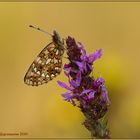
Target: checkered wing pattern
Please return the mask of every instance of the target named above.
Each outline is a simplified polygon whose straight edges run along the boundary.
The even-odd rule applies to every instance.
[[[58,48],[60,48],[57,43],[56,45],[53,41],[52,43],[48,44],[40,53],[33,62],[29,68],[24,78],[24,82],[29,85],[36,86],[41,85],[48,82],[58,75],[60,74],[62,67],[62,56],[64,52],[64,50]]]

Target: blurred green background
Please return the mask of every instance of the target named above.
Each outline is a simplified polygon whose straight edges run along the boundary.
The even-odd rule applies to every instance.
[[[55,29],[60,33],[62,37],[66,37],[69,35],[73,37],[84,44],[88,54],[100,48],[104,50],[102,58],[95,62],[94,66],[95,70],[94,73],[96,77],[102,75],[106,80],[106,85],[109,92],[109,96],[111,101],[111,105],[108,112],[109,126],[111,132],[112,138],[140,138],[140,87],[139,83],[140,73],[140,7],[140,3],[129,3],[91,2],[73,2],[23,3],[18,3],[11,2],[7,3],[0,3],[0,133],[5,133],[26,132],[29,134],[21,137],[44,138],[90,138],[90,134],[81,124],[84,120],[84,116],[79,110],[79,109],[66,102],[62,99],[61,94],[66,91],[57,85],[56,81],[59,80],[67,82],[67,79],[63,73],[52,81],[39,87],[33,87],[25,85],[23,81],[23,78],[29,66],[37,55],[51,40],[50,36],[34,30],[28,27],[29,24],[36,25],[51,33]],[[64,63],[68,60],[64,59]]]

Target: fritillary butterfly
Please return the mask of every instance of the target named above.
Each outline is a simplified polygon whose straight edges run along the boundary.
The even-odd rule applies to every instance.
[[[33,86],[36,86],[41,85],[48,82],[58,75],[60,74],[62,67],[62,57],[64,53],[64,41],[61,40],[59,34],[55,31],[53,31],[53,35],[49,34],[52,36],[52,42],[47,45],[38,55],[31,65],[30,66],[24,78],[24,80],[25,84]],[[48,33],[43,30],[39,28],[33,27],[35,26],[30,25],[30,27],[34,28],[43,32]]]

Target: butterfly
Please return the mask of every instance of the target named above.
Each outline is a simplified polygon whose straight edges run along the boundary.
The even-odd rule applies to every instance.
[[[62,57],[64,53],[65,48],[64,45],[64,40],[61,40],[60,36],[59,35],[56,31],[53,31],[53,35],[50,34],[52,36],[52,42],[47,45],[37,56],[33,62],[30,66],[26,74],[25,75],[24,79],[24,83],[28,85],[35,86],[41,85],[48,82],[58,75],[59,75],[62,69]],[[28,27],[31,27],[46,33],[49,34],[45,31],[41,29],[31,25]]]

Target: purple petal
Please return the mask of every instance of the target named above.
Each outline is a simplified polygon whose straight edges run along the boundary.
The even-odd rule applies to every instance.
[[[97,80],[97,82],[99,82],[103,84],[105,81],[102,77],[99,77]]]
[[[64,70],[69,71],[71,70],[71,67],[65,68],[64,66]]]
[[[83,72],[86,68],[86,63],[83,61],[84,62],[74,61],[73,62],[78,65],[80,71]]]
[[[64,70],[70,71],[71,67],[70,68],[69,64],[64,64],[64,68],[63,66]]]
[[[97,87],[103,84],[104,84],[105,80],[104,79],[100,77],[101,78],[96,79],[93,83],[93,86]]]
[[[70,80],[69,78],[69,82],[72,87],[77,88],[78,87],[76,82],[74,80]]]
[[[88,62],[87,65],[92,72],[92,70],[93,68]]]
[[[72,61],[77,64],[79,68],[83,68],[83,62],[76,61]]]
[[[69,102],[71,99],[71,93],[73,92],[67,92],[63,94],[61,94],[65,99],[65,100]]]
[[[71,93],[73,92],[67,92],[62,94],[61,95],[65,98],[69,98]]]
[[[95,60],[99,59],[102,55],[102,49],[100,49],[98,50],[92,54],[90,54],[88,58],[89,60],[88,59],[89,63],[93,63]]]
[[[71,91],[74,90],[68,86],[64,83],[60,81],[57,81],[57,82],[61,87]]]
[[[109,104],[110,104],[110,101],[108,97],[108,93],[105,86],[102,86],[102,94],[105,101]]]
[[[64,68],[68,68],[69,66],[69,64],[64,64]]]
[[[75,107],[76,105],[76,104],[74,100],[73,99],[78,96],[72,95],[72,92],[67,92],[63,94],[60,94],[65,98],[63,99],[69,102],[71,101],[71,102]]]
[[[88,90],[83,90],[85,91],[81,92],[80,96],[84,96],[83,95],[92,91],[94,90],[92,89],[86,89]]]
[[[80,46],[80,48],[82,52],[82,54],[80,58],[82,59],[80,60],[84,60],[87,56],[86,55],[86,49],[85,51],[84,47],[81,42],[78,42],[78,43]]]
[[[93,99],[94,97],[95,91],[93,91],[89,93],[88,98],[89,99]]]
[[[81,82],[81,72],[79,71],[76,75],[76,81],[72,80],[69,79],[69,82],[71,86],[75,88],[79,87],[79,86]]]
[[[79,71],[76,76],[76,82],[77,86],[79,86],[81,82],[81,78],[82,80],[81,76],[81,72]]]

